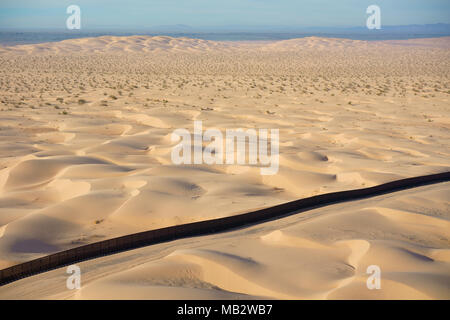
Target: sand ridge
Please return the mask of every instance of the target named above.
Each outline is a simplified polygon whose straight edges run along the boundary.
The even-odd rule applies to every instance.
[[[210,51],[295,51],[312,49],[316,50],[339,49],[362,49],[377,50],[389,48],[393,46],[402,46],[418,48],[425,48],[429,50],[433,48],[446,49],[450,48],[450,37],[444,37],[432,39],[419,39],[372,41],[355,40],[336,38],[323,38],[314,36],[296,39],[273,41],[216,41],[179,37],[175,38],[167,36],[99,36],[101,37],[72,39],[55,42],[7,46],[0,46],[1,54],[56,54],[97,53],[128,53],[139,52],[143,53],[154,52],[184,52],[191,53],[195,52],[204,54]]]

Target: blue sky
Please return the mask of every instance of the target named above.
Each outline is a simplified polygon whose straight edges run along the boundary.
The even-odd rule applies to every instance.
[[[66,8],[73,3],[81,7],[83,29],[116,27],[125,29],[150,28],[154,26],[183,24],[195,27],[254,26],[364,26],[367,18],[366,9],[371,4],[380,5],[382,25],[398,25],[444,23],[450,23],[450,0],[220,0],[130,0],[124,1],[108,0],[0,0],[0,28],[34,29],[47,28],[64,28],[67,17]]]

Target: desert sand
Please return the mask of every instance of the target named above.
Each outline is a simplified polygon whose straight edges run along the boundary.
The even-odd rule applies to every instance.
[[[450,38],[371,42],[315,37],[272,42],[218,42],[181,38],[135,36],[131,37],[107,36],[0,48],[0,268],[84,244],[136,232],[195,221],[223,217],[322,193],[371,186],[401,178],[450,171]],[[176,298],[273,298],[290,299],[363,298],[450,299],[450,191],[448,182],[361,201],[337,205],[237,231],[158,245],[82,263],[83,288],[75,292],[65,289],[65,269],[59,269],[0,287],[0,298]],[[192,131],[194,120],[202,120],[205,128],[274,128],[280,130],[280,167],[277,175],[263,177],[257,167],[242,165],[173,165],[171,132],[180,127]],[[365,282],[368,265],[379,265],[384,276],[382,290],[367,290]]]
[[[138,249],[79,263],[82,273],[81,290],[68,290],[66,286],[67,277],[66,268],[61,268],[20,280],[0,288],[0,298],[43,299],[277,299],[449,299],[448,279],[450,256],[448,247],[449,219],[448,201],[443,200],[450,191],[449,183],[404,191],[391,195],[318,209],[245,229],[209,236],[185,239]],[[368,290],[366,284],[368,276],[367,267],[375,264],[381,268],[381,290]]]

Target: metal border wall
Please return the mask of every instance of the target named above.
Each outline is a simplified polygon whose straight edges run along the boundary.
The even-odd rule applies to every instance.
[[[70,249],[59,252],[0,270],[0,286],[19,279],[81,261],[154,244],[189,237],[205,235],[241,227],[252,224],[261,223],[271,219],[278,218],[317,207],[325,206],[335,203],[377,196],[383,194],[440,182],[450,181],[450,172],[434,174],[398,180],[372,187],[324,194],[298,200],[246,213],[223,218],[185,224],[147,231],[106,240]]]

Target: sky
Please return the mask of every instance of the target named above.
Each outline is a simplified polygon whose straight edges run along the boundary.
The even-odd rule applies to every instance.
[[[69,16],[66,12],[67,7],[74,4],[80,6],[82,28],[87,29],[106,28],[143,29],[161,26],[182,24],[194,27],[261,26],[334,27],[365,26],[368,15],[365,9],[370,5],[377,4],[381,10],[381,20],[383,25],[396,25],[450,23],[450,0],[219,0],[128,0],[124,1],[108,0],[0,0],[0,29],[37,29],[46,28],[63,29]]]

